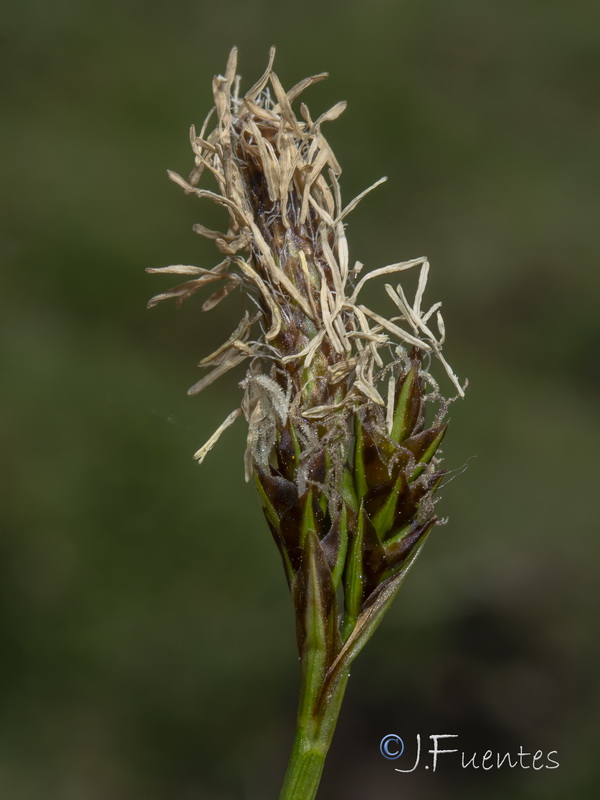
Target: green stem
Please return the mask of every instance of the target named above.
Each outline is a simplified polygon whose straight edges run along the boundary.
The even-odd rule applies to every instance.
[[[295,739],[279,800],[314,800],[318,789],[325,760],[334,732],[348,680],[348,673],[344,672],[327,698],[321,698],[315,710],[307,700],[318,694],[317,687],[311,685],[310,675],[303,674]]]

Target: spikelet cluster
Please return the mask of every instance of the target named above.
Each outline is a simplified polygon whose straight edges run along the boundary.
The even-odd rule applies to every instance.
[[[264,75],[242,96],[236,71],[237,51],[233,49],[224,75],[213,78],[214,106],[199,132],[190,129],[195,164],[187,179],[168,173],[185,191],[225,207],[229,221],[227,231],[210,230],[198,223],[196,232],[212,240],[223,258],[211,269],[181,264],[148,271],[186,276],[186,281],[150,300],[151,306],[170,297],[180,303],[210,285],[213,291],[201,308],[207,312],[234,291],[242,291],[245,313],[225,343],[199,363],[207,372],[188,392],[196,394],[229,371],[246,362],[241,401],[195,455],[201,462],[225,429],[243,414],[248,422],[245,475],[255,477],[264,512],[281,555],[296,611],[298,643],[304,670],[315,676],[324,699],[374,630],[437,520],[433,498],[442,478],[438,449],[447,429],[443,421],[447,405],[428,369],[439,362],[460,397],[465,392],[442,353],[445,334],[439,301],[428,307],[424,301],[430,263],[424,257],[387,265],[362,274],[361,263],[350,264],[345,228],[347,216],[378,181],[344,206],[338,181],[342,170],[323,133],[323,127],[342,113],[346,105],[340,102],[314,120],[303,102],[298,118],[291,107],[305,89],[326,77],[325,73],[304,79],[286,93],[273,69],[274,48]],[[389,319],[370,309],[360,297],[367,282],[380,278],[394,310]],[[419,273],[412,300],[397,278],[410,269]],[[199,187],[205,172],[212,173],[218,191]],[[435,401],[433,415],[425,407]]]

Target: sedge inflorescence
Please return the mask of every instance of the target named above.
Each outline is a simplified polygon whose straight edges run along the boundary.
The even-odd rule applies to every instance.
[[[383,178],[344,206],[338,181],[342,170],[323,133],[323,127],[342,113],[346,103],[338,103],[314,120],[303,102],[298,118],[291,106],[305,89],[327,77],[326,73],[314,75],[285,91],[273,69],[274,47],[265,74],[244,94],[240,94],[236,48],[232,49],[224,75],[213,79],[214,106],[199,132],[192,126],[190,139],[196,162],[187,180],[170,171],[169,176],[186,191],[225,207],[230,221],[226,233],[195,225],[195,231],[213,241],[223,257],[213,269],[178,264],[148,271],[186,276],[186,281],[151,299],[150,306],[172,297],[179,303],[210,285],[216,289],[202,305],[204,312],[213,308],[237,288],[247,298],[245,314],[227,340],[199,364],[209,371],[188,391],[193,395],[244,362],[248,365],[240,407],[232,411],[195,456],[201,462],[225,429],[243,414],[248,422],[246,477],[255,476],[269,525],[280,550],[298,613],[298,637],[301,653],[307,640],[307,604],[316,602],[308,587],[317,585],[324,649],[323,679],[360,647],[371,625],[389,600],[436,519],[432,497],[442,478],[436,453],[446,430],[443,420],[447,406],[428,367],[440,363],[460,397],[464,390],[442,354],[445,332],[439,301],[426,308],[424,299],[430,264],[422,257],[377,268],[363,275],[361,263],[350,264],[345,228],[347,216]],[[381,278],[394,310],[389,319],[370,309],[361,298],[366,283]],[[419,272],[412,300],[396,276],[410,270]],[[336,593],[343,586],[345,609],[341,622],[337,622]],[[206,171],[216,180],[217,192],[199,186]],[[426,403],[437,402],[433,420],[426,425]]]

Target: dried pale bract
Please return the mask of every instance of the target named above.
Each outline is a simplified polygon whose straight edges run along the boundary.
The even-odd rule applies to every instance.
[[[170,171],[168,175],[186,191],[224,206],[229,214],[229,229],[222,233],[196,224],[195,231],[213,240],[225,258],[211,270],[188,266],[174,266],[150,271],[194,276],[189,280],[151,299],[150,306],[173,296],[178,303],[209,285],[218,287],[201,308],[211,310],[236,287],[246,293],[258,311],[250,326],[247,315],[219,351],[200,363],[212,370],[188,391],[196,393],[245,360],[253,362],[244,385],[243,409],[249,424],[247,470],[249,478],[253,459],[264,465],[268,409],[276,405],[279,390],[289,397],[285,412],[305,440],[304,460],[312,455],[310,442],[322,444],[324,434],[335,461],[343,460],[348,415],[373,404],[386,406],[389,421],[394,397],[378,386],[391,371],[399,375],[409,362],[406,348],[438,356],[460,395],[464,392],[441,353],[444,329],[438,303],[429,310],[421,309],[430,264],[423,257],[373,270],[352,286],[361,264],[351,270],[343,221],[365,194],[386,179],[382,179],[343,207],[339,183],[340,167],[322,131],[323,124],[340,116],[346,103],[338,103],[314,121],[303,103],[301,120],[292,111],[292,103],[306,88],[328,76],[324,73],[304,79],[286,93],[273,70],[274,47],[265,74],[241,97],[236,73],[237,51],[232,49],[224,76],[213,78],[215,105],[198,134],[192,125],[190,137],[196,163],[187,180]],[[409,269],[420,270],[417,292],[411,304],[400,287],[385,286],[398,311],[393,320],[383,318],[359,302],[361,290],[372,278],[385,277],[389,280]],[[206,169],[215,177],[219,192],[197,188]],[[259,374],[270,375],[271,383],[256,384]],[[200,461],[211,447],[204,447],[195,455]],[[206,132],[216,110],[215,129]],[[430,320],[434,313],[438,332],[433,332]],[[230,414],[218,434],[235,418]]]

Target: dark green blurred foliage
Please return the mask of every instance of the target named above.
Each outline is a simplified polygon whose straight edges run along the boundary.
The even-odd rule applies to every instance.
[[[168,183],[165,168],[186,172],[192,162],[186,132],[211,105],[210,78],[223,69],[231,44],[238,44],[246,86],[263,70],[271,42],[278,45],[277,71],[287,87],[308,73],[329,70],[332,79],[311,89],[309,105],[316,113],[345,98],[350,108],[327,132],[343,167],[342,188],[348,200],[383,173],[391,178],[350,217],[351,256],[370,267],[425,254],[432,260],[431,298],[444,300],[448,359],[471,382],[466,400],[452,406],[444,467],[465,473],[447,486],[437,511],[451,520],[435,532],[378,634],[357,660],[323,783],[323,799],[597,798],[598,651],[594,633],[598,548],[594,493],[598,444],[598,172],[600,31],[590,3],[512,0],[277,4],[269,2],[216,4],[21,0],[6,7],[0,33],[3,179],[2,450],[0,797],[12,800],[250,800],[275,796],[293,733],[297,675],[293,615],[281,566],[253,489],[242,481],[243,424],[231,429],[200,469],[190,456],[239,399],[234,377],[191,399],[184,392],[199,376],[193,365],[221,341],[239,315],[235,296],[210,316],[200,317],[198,303],[144,310],[163,279],[143,274],[144,267],[183,262],[212,267],[219,255],[190,231],[194,221],[218,222],[218,212]],[[402,736],[457,733],[465,750],[558,749],[560,769],[477,772],[445,768],[401,777],[377,752],[380,738],[393,730]]]

